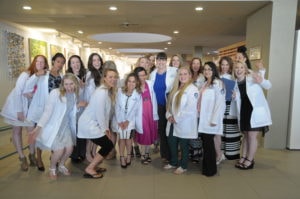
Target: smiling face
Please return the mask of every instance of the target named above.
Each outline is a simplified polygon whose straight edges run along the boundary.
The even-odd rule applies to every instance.
[[[223,59],[221,63],[221,74],[225,74],[229,73],[230,66],[227,60]]]
[[[105,75],[104,76],[104,81],[105,85],[109,88],[115,87],[117,82],[118,76],[116,72],[114,71],[109,71],[111,70],[107,71]]]
[[[37,71],[44,70],[45,66],[46,62],[45,64],[45,60],[42,56],[38,56],[40,57],[37,57],[35,65]]]
[[[132,93],[131,92],[136,88],[137,81],[136,83],[136,78],[134,76],[130,76],[129,78],[128,76],[127,85],[128,92]]]
[[[92,63],[93,67],[97,69],[98,71],[100,69],[102,65],[101,66],[101,61],[98,55],[94,55],[92,59]]]
[[[203,73],[205,77],[207,80],[211,80],[213,75],[213,71],[211,67],[207,64],[204,65]]]
[[[52,63],[53,63],[53,68],[52,66],[53,70],[58,71],[60,71],[63,67],[65,63],[65,59],[61,57],[57,57]]]
[[[200,69],[201,65],[200,60],[198,59],[194,59],[192,62],[192,69],[195,74],[197,74]]]
[[[64,79],[63,84],[64,90],[65,88],[66,93],[73,93],[75,90],[76,85],[75,84],[73,81],[74,80],[68,79]]]
[[[141,71],[138,73],[138,77],[139,79],[141,84],[144,84],[147,78],[147,76],[145,72],[146,71]]]
[[[79,75],[80,67],[81,69],[81,64],[80,60],[76,57],[72,57],[74,58],[71,58],[70,63],[70,67],[72,68],[72,72],[76,75]]]
[[[186,68],[181,68],[183,69],[179,69],[178,76],[179,74],[179,80],[181,84],[185,84],[189,82],[191,79],[191,75],[190,71]]]
[[[241,62],[237,62],[234,67],[234,73],[236,78],[240,81],[244,79],[247,74],[248,70],[247,72],[247,68],[246,64],[245,64]]]
[[[178,68],[180,67],[180,58],[177,56],[173,56],[172,59],[172,66]]]

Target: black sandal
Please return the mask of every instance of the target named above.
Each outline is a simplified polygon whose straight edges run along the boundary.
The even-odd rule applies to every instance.
[[[125,168],[123,169],[127,168],[126,160],[125,160],[124,156],[120,156],[120,162],[121,168]],[[122,164],[124,160],[125,164]],[[122,162],[122,160],[123,160],[123,161]]]
[[[246,159],[246,157],[241,157],[237,162],[235,165],[236,168],[240,168],[242,164],[243,164]]]
[[[149,161],[148,163],[147,159],[145,155],[142,155],[141,158],[141,163],[145,165],[148,165]]]
[[[129,154],[127,154],[126,163],[127,166],[131,165],[131,153]],[[128,162],[128,160],[129,160],[129,161]]]
[[[254,160],[250,160],[246,158],[245,157],[245,161],[239,166],[239,169],[243,170],[247,170],[255,168],[254,167]],[[250,162],[250,164],[248,165],[245,164],[245,162]]]

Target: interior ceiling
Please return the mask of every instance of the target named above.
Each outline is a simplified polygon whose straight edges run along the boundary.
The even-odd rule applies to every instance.
[[[271,2],[269,1],[165,1],[110,1],[88,0],[0,0],[0,19],[11,22],[30,27],[49,28],[55,29],[59,32],[65,34],[89,44],[93,47],[104,49],[113,48],[142,48],[161,49],[168,48],[166,51],[169,55],[178,53],[189,55],[193,54],[194,46],[202,46],[205,53],[210,52],[231,44],[245,40],[246,26],[246,21],[247,17],[259,9]],[[116,32],[132,32],[151,33],[167,35],[172,37],[172,44],[168,46],[167,42],[151,43],[115,43],[103,42],[100,44],[96,41],[89,38],[90,35],[101,33],[113,33]],[[21,8],[25,4],[32,6],[32,11],[26,11]],[[199,5],[205,9],[199,13],[193,9]],[[119,9],[113,12],[108,9],[113,5]],[[174,35],[173,30],[178,30],[180,34]],[[83,30],[83,34],[76,33],[79,30]]]

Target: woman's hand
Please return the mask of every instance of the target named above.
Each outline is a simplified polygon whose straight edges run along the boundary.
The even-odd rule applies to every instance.
[[[38,127],[35,127],[32,131],[28,133],[28,143],[31,144],[35,143],[36,139],[39,134],[40,130],[41,127],[37,126]]]
[[[176,123],[176,122],[173,116],[170,116],[168,119],[169,122],[172,123]]]
[[[17,118],[18,120],[23,122],[25,120],[25,116],[24,116],[23,112],[17,112]]]
[[[77,108],[85,107],[89,104],[85,101],[80,101],[79,103],[78,101]]]

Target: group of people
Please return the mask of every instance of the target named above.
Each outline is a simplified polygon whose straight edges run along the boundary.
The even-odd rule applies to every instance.
[[[80,57],[76,55],[71,56],[68,61],[66,74],[62,75],[61,70],[66,61],[62,53],[57,53],[52,59],[52,66],[50,72],[46,57],[42,55],[37,55],[32,62],[28,69],[19,76],[15,87],[7,98],[1,113],[7,123],[13,125],[13,142],[18,152],[22,170],[27,171],[28,167],[27,159],[22,150],[22,127],[26,127],[29,134],[29,156],[30,166],[37,166],[40,171],[45,170],[41,155],[43,150],[51,150],[49,176],[56,180],[58,171],[64,175],[72,174],[64,164],[70,156],[73,161],[81,161],[85,158],[89,163],[84,172],[84,178],[102,178],[106,168],[99,167],[101,162],[115,151],[115,145],[118,139],[118,146],[120,165],[124,169],[131,165],[133,149],[138,149],[142,164],[151,164],[151,144],[157,150],[159,145],[160,156],[165,164],[164,169],[174,169],[174,174],[181,174],[187,171],[189,158],[195,160],[203,150],[202,174],[206,176],[214,176],[217,171],[217,165],[226,159],[238,159],[235,167],[243,170],[252,169],[254,165],[254,158],[257,147],[257,135],[260,131],[264,131],[272,123],[270,111],[262,90],[271,88],[271,82],[265,78],[265,71],[260,61],[257,65],[259,70],[253,71],[247,61],[247,56],[244,48],[234,64],[229,56],[207,62],[202,66],[201,58],[193,58],[189,66],[184,66],[181,55],[173,55],[169,66],[167,62],[167,56],[163,51],[155,56],[151,55],[139,59],[135,68],[120,81],[119,75],[115,65],[110,61],[104,62],[99,54],[93,53],[89,56],[87,72]],[[242,155],[240,153],[241,132],[243,136]]]

